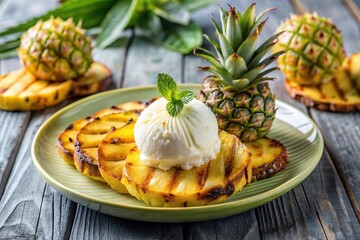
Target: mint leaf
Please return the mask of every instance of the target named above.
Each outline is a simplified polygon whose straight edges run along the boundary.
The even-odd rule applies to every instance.
[[[180,99],[176,99],[178,100],[170,101],[168,102],[166,106],[166,109],[170,115],[174,117],[175,116],[177,115],[182,111],[184,104]]]
[[[182,110],[185,104],[188,104],[194,97],[194,93],[188,90],[178,91],[178,88],[176,83],[172,77],[165,73],[159,73],[157,79],[157,85],[159,93],[168,101],[166,108],[167,112],[173,117],[179,114]]]
[[[172,77],[165,73],[159,73],[157,79],[157,85],[159,93],[167,100],[170,101],[174,99],[176,94],[178,90],[176,82],[174,81]]]
[[[184,90],[180,92],[179,91],[178,98],[185,104],[187,104],[192,101],[194,97],[194,93],[192,91],[188,90]]]

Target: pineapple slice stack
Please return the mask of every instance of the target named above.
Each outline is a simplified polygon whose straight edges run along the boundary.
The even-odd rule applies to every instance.
[[[360,55],[354,55],[345,59],[345,54],[342,37],[339,31],[331,20],[320,16],[315,13],[311,14],[307,13],[299,16],[294,15],[280,26],[277,31],[284,33],[278,37],[278,43],[274,46],[274,51],[285,51],[285,54],[278,58],[278,63],[286,78],[285,83],[286,89],[290,96],[298,100],[308,106],[323,110],[342,112],[348,112],[360,110],[360,84],[357,75],[358,65],[354,64],[358,61]]]
[[[261,138],[252,142],[242,143],[236,136],[223,131],[218,134],[221,140],[221,150],[215,159],[202,166],[188,170],[183,170],[176,168],[166,171],[147,166],[141,163],[139,157],[139,152],[136,147],[134,136],[134,127],[137,116],[152,100],[147,103],[129,102],[101,110],[88,117],[77,120],[71,124],[58,135],[57,146],[59,154],[67,164],[74,165],[79,172],[94,180],[104,182],[117,192],[123,194],[130,194],[152,206],[188,206],[212,204],[226,200],[232,194],[241,190],[244,186],[252,181],[270,177],[276,172],[284,168],[288,160],[286,149],[280,142],[266,138]]]
[[[92,61],[91,52],[91,42],[89,37],[85,36],[85,31],[78,25],[76,27],[71,19],[64,21],[59,18],[51,18],[46,21],[40,21],[21,36],[21,42],[18,51],[19,58],[23,68],[0,77],[0,109],[12,111],[40,110],[57,104],[71,97],[83,96],[95,93],[106,89],[110,84],[112,80],[112,73],[107,67],[99,63]]]

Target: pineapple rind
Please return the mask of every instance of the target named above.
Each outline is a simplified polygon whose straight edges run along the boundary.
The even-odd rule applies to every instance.
[[[40,21],[21,36],[21,41],[18,53],[20,61],[25,69],[33,74],[36,78],[51,81],[62,81],[77,78],[85,73],[89,68],[92,63],[91,50],[91,41],[90,37],[85,36],[85,32],[79,25],[76,27],[71,18],[65,21],[59,18],[51,18],[46,21]]]
[[[267,83],[261,83],[256,86],[243,91],[231,91],[227,90],[218,84],[215,76],[207,76],[204,80],[200,94],[199,99],[212,109],[217,118],[220,129],[228,131],[230,133],[234,134],[244,141],[252,141],[258,138],[265,136],[268,132],[275,117],[275,98],[271,92]]]
[[[285,54],[278,57],[278,65],[288,80],[302,85],[313,86],[328,82],[331,80],[334,73],[340,66],[345,57],[345,53],[341,35],[339,31],[336,27],[329,19],[320,17],[316,13],[312,14],[306,14],[299,16],[294,15],[277,29],[277,32],[286,31],[279,36],[277,44],[274,46],[273,51],[285,51]]]
[[[285,146],[279,142],[275,140],[266,137],[264,138],[260,138],[252,142],[245,143],[249,150],[251,154],[252,162],[252,181],[259,180],[265,178],[271,177],[276,173],[284,169],[288,162],[288,156],[287,151]]]

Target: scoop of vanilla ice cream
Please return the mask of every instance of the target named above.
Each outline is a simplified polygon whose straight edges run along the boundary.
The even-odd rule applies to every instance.
[[[166,108],[167,100],[163,98],[160,98],[143,111],[136,122],[134,130],[135,141],[140,152],[140,158],[146,165],[166,170],[172,167],[180,167],[183,169],[188,169],[202,165],[215,158],[220,149],[220,140],[218,136],[218,126],[216,118],[209,108],[199,100],[193,99],[190,103],[186,104],[180,114],[173,117],[167,112]]]

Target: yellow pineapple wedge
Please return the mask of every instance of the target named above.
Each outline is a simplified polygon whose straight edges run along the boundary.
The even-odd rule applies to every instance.
[[[67,99],[72,86],[72,81],[58,82],[53,82],[41,80],[37,80],[34,76],[22,69],[14,71],[0,77],[0,109],[11,111],[16,111],[39,110],[53,106]]]
[[[125,103],[105,109],[99,111],[92,115],[85,118],[80,119],[70,124],[58,135],[56,144],[59,154],[63,160],[72,166],[74,162],[73,156],[75,151],[74,148],[74,142],[77,134],[80,130],[82,128],[88,123],[94,120],[95,118],[100,117],[114,113],[128,111],[132,110],[141,111],[145,108],[145,104],[139,101],[135,101],[133,102],[129,102]]]
[[[344,69],[345,68],[340,68],[335,74],[333,78],[329,82],[316,86],[301,86],[294,82],[286,80],[285,85],[286,89],[290,96],[298,100],[306,105],[310,107],[314,107],[320,110],[328,111],[343,112],[350,112],[360,110],[360,89],[356,85],[355,81],[350,78]]]
[[[72,84],[72,88],[70,92],[70,97],[74,97],[90,95],[104,90],[111,84],[112,80],[112,75],[111,70],[104,65],[97,62],[93,62],[88,71],[83,76],[78,79],[75,79]]]
[[[133,129],[134,129],[135,122],[130,122],[130,123],[118,129],[111,131],[105,137],[101,142],[98,149],[98,154],[99,170],[101,175],[111,188],[119,193],[128,193],[127,189],[121,182],[122,173],[125,162],[130,150],[136,145],[135,142]]]
[[[140,112],[136,110],[133,110],[124,112],[114,113],[101,117],[97,117],[92,121],[88,123],[82,128],[79,131],[76,136],[74,144],[75,148],[74,157],[74,164],[77,170],[87,176],[95,180],[104,181],[99,171],[98,167],[97,152],[99,145],[102,140],[111,129],[115,129],[119,128],[123,126],[130,121],[136,120]]]
[[[221,131],[219,135],[221,142],[221,147],[216,159],[211,160],[210,162],[199,167],[188,170],[183,170],[180,168],[172,168],[166,171],[144,165],[140,159],[140,153],[136,146],[131,150],[126,160],[123,170],[122,182],[128,190],[129,194],[151,206],[166,207],[194,206],[212,204],[222,202],[229,198],[232,194],[241,190],[252,178],[252,165],[249,151],[245,145],[234,135]]]
[[[265,137],[256,140],[252,142],[247,142],[246,145],[250,151],[251,155],[252,163],[252,181],[258,180],[270,177],[281,170],[285,168],[285,167],[288,162],[288,156],[287,151],[285,146],[279,142],[275,140]]]
[[[0,77],[0,109],[11,111],[17,111],[40,110],[53,106],[71,97],[83,96],[92,94],[106,89],[112,80],[112,73],[107,67],[97,62],[94,62],[84,76],[78,79],[71,79],[61,82],[56,82],[36,79],[36,77],[22,69],[14,71]]]

